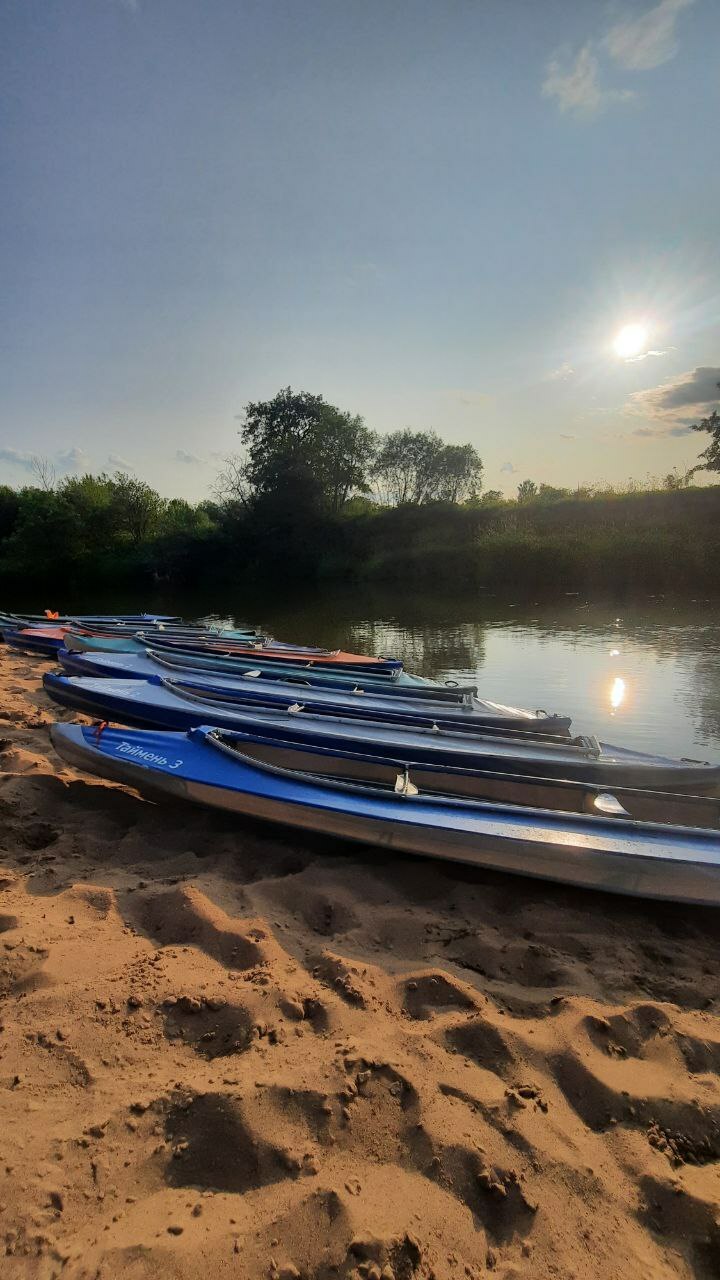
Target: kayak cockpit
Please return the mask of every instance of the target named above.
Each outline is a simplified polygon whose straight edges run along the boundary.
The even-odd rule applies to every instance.
[[[720,797],[679,794],[636,788],[603,786],[581,781],[510,774],[498,771],[433,766],[339,750],[220,729],[199,728],[190,732],[227,756],[280,775],[340,788],[368,790],[375,794],[434,799],[461,805],[484,803],[589,815],[623,822],[635,821],[720,830]]]

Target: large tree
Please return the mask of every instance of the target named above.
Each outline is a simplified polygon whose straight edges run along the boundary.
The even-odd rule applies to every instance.
[[[392,505],[417,504],[439,500],[459,502],[477,495],[481,487],[482,475],[482,461],[472,445],[446,445],[434,431],[417,431],[405,429],[389,434],[382,440],[375,459],[373,474],[380,499]]]
[[[127,535],[132,543],[140,543],[156,532],[165,506],[164,501],[157,492],[144,482],[118,471],[111,480],[111,509],[116,528]]]
[[[470,444],[449,444],[443,446],[436,463],[436,475],[437,495],[439,499],[455,503],[463,502],[477,497],[482,487],[483,463],[474,447]]]
[[[693,425],[692,429],[696,431],[704,431],[710,434],[711,440],[706,450],[701,453],[700,457],[706,461],[697,468],[701,470],[720,471],[720,413],[716,407],[708,417]],[[720,382],[717,386],[720,390]]]
[[[219,485],[225,497],[281,500],[337,512],[354,492],[368,492],[367,472],[375,450],[375,438],[362,419],[327,403],[322,396],[293,391],[288,386],[269,401],[248,403],[240,433],[246,452],[242,459],[235,456],[228,459]]]

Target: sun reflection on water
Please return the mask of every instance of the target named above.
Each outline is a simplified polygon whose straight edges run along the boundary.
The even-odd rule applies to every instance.
[[[615,677],[612,682],[610,688],[609,701],[613,712],[620,708],[625,700],[627,692],[626,681],[621,677]]]

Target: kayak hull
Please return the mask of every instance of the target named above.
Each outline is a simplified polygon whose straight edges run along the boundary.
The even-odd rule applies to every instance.
[[[367,720],[354,718],[350,708],[317,707],[301,711],[298,703],[270,707],[237,700],[233,703],[203,700],[201,692],[180,691],[161,683],[89,680],[72,681],[48,673],[43,685],[55,700],[105,720],[164,730],[188,730],[207,724],[223,729],[331,751],[354,751],[366,756],[466,770],[500,770],[529,777],[573,779],[608,787],[621,786],[695,793],[715,791],[720,783],[720,767],[688,763],[598,744],[602,750],[588,749],[586,740],[554,739],[483,732],[483,725],[452,724],[427,717],[395,724],[377,716]]]
[[[556,728],[557,722],[547,718],[534,718],[521,711],[478,700],[462,703],[429,700],[419,697],[401,697],[314,686],[299,688],[297,684],[247,677],[243,680],[204,680],[201,673],[188,672],[183,680],[178,672],[169,678],[154,674],[144,679],[67,677],[48,673],[44,678],[45,689],[56,701],[90,715],[145,727],[184,728],[193,727],[187,720],[173,718],[173,711],[197,713],[197,698],[214,704],[204,717],[206,723],[222,713],[223,705],[285,710],[291,705],[300,704],[308,711],[348,716],[357,721],[380,719],[388,723],[455,728],[522,736],[543,734]]]
[[[372,788],[328,784],[305,775],[257,765],[211,747],[212,731],[204,728],[187,735],[137,733],[109,730],[97,736],[91,728],[56,724],[51,731],[53,745],[63,758],[76,767],[171,800],[182,799],[232,813],[400,851],[604,891],[692,903],[720,905],[720,838],[715,832],[685,827],[668,827],[498,804],[389,795]]]

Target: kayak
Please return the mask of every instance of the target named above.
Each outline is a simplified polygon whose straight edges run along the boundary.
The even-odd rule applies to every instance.
[[[401,667],[393,670],[379,670],[375,667],[353,668],[322,663],[306,658],[274,657],[264,649],[253,650],[242,656],[223,657],[219,655],[190,652],[176,652],[169,648],[159,648],[153,640],[146,646],[146,654],[167,665],[185,669],[190,668],[204,670],[215,674],[232,675],[244,672],[250,663],[255,666],[261,665],[264,671],[275,671],[282,677],[283,672],[289,675],[315,673],[331,680],[346,683],[362,679],[363,684],[373,683],[376,687],[386,689],[400,685],[409,685],[427,688],[453,688],[468,692],[477,688],[473,685],[462,685],[453,681],[439,682],[420,676],[406,673]],[[62,662],[65,655],[59,653]]]
[[[143,631],[143,639],[138,639],[136,634],[132,632],[119,635],[106,632],[68,630],[65,635],[64,640],[65,647],[69,650],[82,653],[87,652],[145,653],[149,643],[155,644],[157,639],[157,633],[152,633],[152,639],[148,639],[148,633]]]
[[[60,627],[32,627],[20,629],[0,627],[0,633],[7,646],[25,652],[50,657],[54,657],[63,646],[64,642],[64,629]]]
[[[240,736],[201,726],[186,734],[142,732],[57,724],[51,728],[52,743],[62,758],[75,767],[172,800],[183,799],[242,815],[402,851],[618,893],[705,904],[720,904],[720,834],[717,829],[631,820],[620,815],[625,809],[603,792],[599,805],[619,814],[611,818],[601,811],[589,814],[422,793],[413,785],[408,768],[396,772],[394,786],[373,785],[282,766],[253,755],[253,744]]]
[[[264,707],[205,697],[200,692],[154,683],[123,689],[124,682],[95,681],[88,691],[89,681],[69,682],[61,677],[48,676],[44,688],[61,701],[84,700],[83,710],[89,711],[93,702],[103,719],[134,723],[155,728],[188,729],[210,723],[220,728],[314,746],[459,769],[487,769],[532,776],[573,779],[609,786],[641,787],[696,793],[713,789],[720,784],[720,766],[656,756],[607,744],[585,737],[559,739],[483,732],[480,726],[425,717],[418,723],[389,723],[381,718],[361,720],[327,707],[307,708],[297,701],[283,707]]]
[[[290,665],[300,664],[347,671],[367,671],[380,673],[386,676],[401,671],[402,665],[397,659],[385,659],[348,653],[344,651],[329,651],[273,642],[272,646],[261,643],[229,648],[223,645],[217,656],[222,661],[246,660],[259,653],[265,663]],[[2,629],[3,640],[10,646],[25,651],[53,656],[64,646],[65,626],[46,626],[20,629]],[[211,663],[216,660],[215,652],[209,647],[206,655],[204,648],[196,655],[194,649],[189,648],[188,652],[194,656],[205,656]],[[159,646],[163,643],[158,635],[152,635],[151,644]],[[171,654],[176,652],[171,643],[167,641],[167,648]],[[186,652],[178,646],[178,656]]]
[[[531,718],[522,711],[475,699],[468,703],[445,702],[339,690],[310,687],[299,689],[297,684],[248,678],[215,684],[152,675],[149,680],[73,677],[48,673],[42,678],[46,693],[58,703],[96,718],[144,727],[186,729],[210,721],[232,727],[237,713],[248,715],[253,709],[285,712],[292,706],[305,712],[346,717],[353,721],[381,721],[391,724],[515,735],[559,738],[546,732],[548,721]]]
[[[21,614],[0,611],[0,625],[15,626],[19,628],[28,625],[66,624],[75,622],[104,623],[133,623],[139,626],[154,623],[178,623],[182,620],[174,615],[143,614],[127,615],[65,615],[53,614],[50,610],[43,614]]]
[[[478,687],[474,685],[461,685],[454,682],[441,683],[401,671],[390,676],[366,671],[358,673],[306,665],[266,663],[261,652],[243,661],[236,658],[225,660],[194,654],[178,654],[153,647],[147,646],[144,654],[131,653],[71,652],[65,649],[58,650],[58,660],[64,668],[78,674],[104,674],[140,676],[162,672],[195,672],[213,683],[219,678],[239,679],[251,670],[265,678],[353,689],[361,682],[363,688],[394,694],[399,690],[410,690],[415,697],[420,689],[426,697],[428,690],[441,691],[443,696],[453,700],[472,695]]]
[[[85,641],[90,648],[95,644],[101,648],[103,641],[110,640],[124,642],[130,652],[135,644],[142,646],[157,638],[190,645],[201,644],[208,640],[217,640],[221,638],[218,632],[210,632],[198,627],[159,624],[151,629],[146,626],[138,627],[128,624],[104,625],[75,623],[68,626],[67,636],[74,639],[80,648]],[[242,632],[235,629],[228,638],[243,641],[250,644],[265,643],[269,638],[258,633],[256,629],[249,628]]]
[[[200,687],[211,694],[260,698],[287,703],[301,697],[306,704],[322,702],[356,706],[379,707],[384,718],[403,719],[415,712],[427,717],[471,721],[522,732],[566,735],[570,727],[571,719],[541,710],[533,711],[475,697],[476,686],[441,685],[402,673],[394,681],[362,681],[314,670],[288,671],[256,665],[248,666],[229,675],[189,664],[181,666],[154,652],[145,655],[77,654],[60,650],[58,656],[63,669],[73,675],[130,680],[170,681]]]
[[[250,657],[260,655],[265,663],[301,664],[350,671],[366,671],[387,676],[402,670],[402,662],[397,659],[355,654],[340,650],[330,651],[272,641],[267,643],[226,645],[221,642],[204,646],[202,655],[212,662],[217,660],[225,662],[246,661]],[[175,652],[173,642],[156,636],[150,642],[154,648]]]

